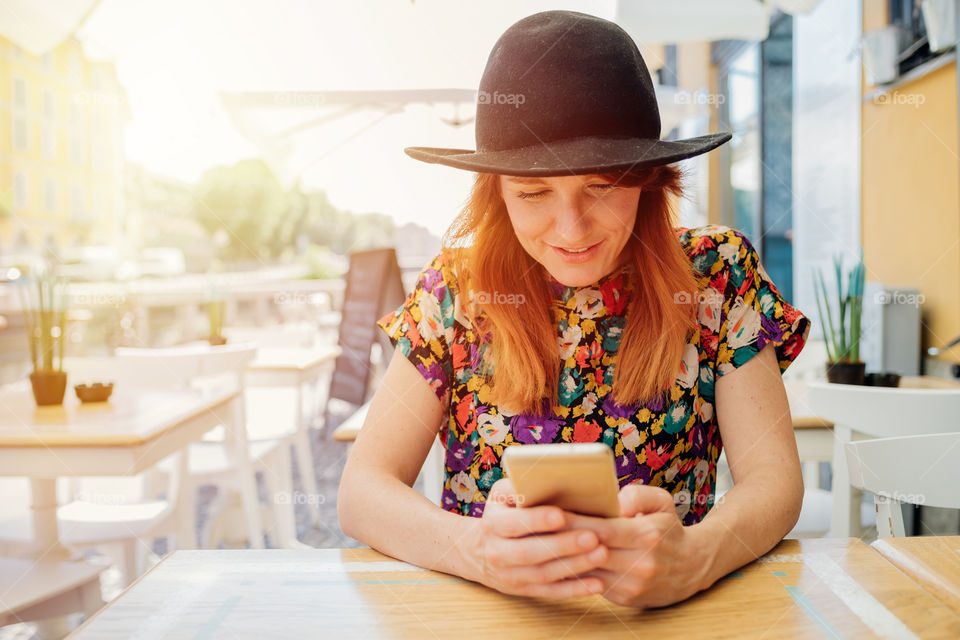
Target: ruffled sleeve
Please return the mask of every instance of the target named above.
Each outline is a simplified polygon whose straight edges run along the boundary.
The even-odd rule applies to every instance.
[[[806,342],[811,325],[809,318],[785,300],[762,266],[757,252],[747,237],[737,229],[727,228],[717,235],[717,252],[726,265],[716,281],[722,287],[723,295],[719,316],[719,331],[715,367],[717,377],[723,376],[746,363],[769,343],[774,343],[781,375],[799,354]]]
[[[442,252],[437,256],[421,271],[413,290],[397,309],[379,319],[375,324],[386,333],[394,347],[399,349],[407,359],[411,361],[445,406],[449,403],[449,392],[453,371],[450,345],[453,341],[454,325],[454,298],[450,285],[445,256]]]

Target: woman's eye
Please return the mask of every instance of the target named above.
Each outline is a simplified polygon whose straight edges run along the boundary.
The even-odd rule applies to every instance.
[[[540,191],[538,192],[519,192],[516,194],[518,198],[523,199],[531,199],[539,197],[547,192],[544,191]]]
[[[606,192],[615,189],[616,185],[609,183],[602,183],[600,184],[595,184],[590,186],[596,191],[601,192]]]

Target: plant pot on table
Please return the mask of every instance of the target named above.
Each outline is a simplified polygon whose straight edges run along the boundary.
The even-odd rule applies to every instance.
[[[829,383],[863,385],[865,381],[865,362],[859,361],[854,362],[842,361],[837,362],[828,362],[826,365],[826,376]]]
[[[33,393],[37,406],[49,406],[62,404],[66,387],[67,373],[62,371],[33,371],[30,376]]]

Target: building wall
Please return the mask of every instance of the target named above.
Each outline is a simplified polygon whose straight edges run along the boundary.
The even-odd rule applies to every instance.
[[[44,56],[34,56],[0,37],[0,209],[0,252],[8,252],[53,245],[57,247],[115,242],[122,227],[123,126],[130,116],[125,96],[111,63],[86,60],[80,43],[72,37]]]
[[[890,285],[918,287],[923,297],[922,347],[940,346],[960,333],[960,165],[958,161],[958,116],[956,66],[951,63],[862,105],[862,203],[861,230],[868,277]],[[887,24],[885,3],[874,0],[863,0],[863,26],[865,31]],[[960,349],[937,358],[944,362],[960,362]],[[864,84],[865,95],[875,88]]]

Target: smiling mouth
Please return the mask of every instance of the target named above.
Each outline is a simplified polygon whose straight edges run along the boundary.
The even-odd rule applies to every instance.
[[[553,247],[572,254],[583,253],[587,251],[595,246],[600,243],[594,243],[594,244],[579,248],[571,248],[553,245],[549,245]]]

